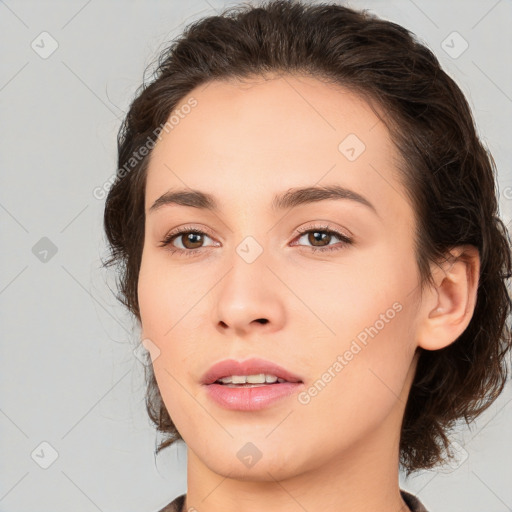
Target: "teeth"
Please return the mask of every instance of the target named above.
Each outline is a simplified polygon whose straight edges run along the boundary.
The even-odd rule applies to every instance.
[[[259,384],[281,382],[285,382],[285,380],[277,377],[274,375],[260,373],[262,374],[258,374],[243,376],[235,375],[219,379],[219,382],[226,384]]]

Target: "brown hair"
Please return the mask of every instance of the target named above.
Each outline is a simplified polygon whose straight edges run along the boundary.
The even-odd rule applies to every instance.
[[[490,406],[502,391],[507,378],[506,356],[512,345],[509,319],[512,303],[506,282],[511,275],[510,237],[498,214],[494,159],[479,140],[469,106],[459,87],[441,68],[434,54],[402,26],[380,19],[364,10],[359,12],[336,4],[309,4],[298,1],[265,1],[257,6],[243,4],[226,9],[221,15],[204,18],[188,26],[182,35],[160,54],[153,81],[138,90],[118,134],[118,173],[107,197],[104,214],[104,226],[111,252],[105,266],[118,263],[120,300],[140,321],[137,287],[144,237],[144,203],[146,170],[151,152],[134,163],[130,172],[122,172],[129,160],[149,141],[154,142],[176,105],[197,86],[213,80],[242,79],[271,72],[300,73],[347,87],[383,109],[386,124],[403,160],[399,170],[416,215],[415,252],[422,285],[432,281],[429,264],[442,261],[450,248],[467,243],[478,248],[481,263],[476,305],[472,319],[463,334],[444,349],[432,351],[422,350],[403,419],[400,442],[400,462],[408,474],[441,463],[449,446],[447,434],[457,420],[463,418],[468,424]],[[146,408],[158,431],[168,435],[155,452],[182,438],[164,406],[151,365],[147,366]]]

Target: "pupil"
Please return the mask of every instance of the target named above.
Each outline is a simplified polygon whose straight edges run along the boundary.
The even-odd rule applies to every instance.
[[[313,239],[313,240],[310,239],[309,241],[314,244],[313,242],[321,242],[323,237],[329,237],[330,235],[325,233],[319,232],[311,232],[310,234],[310,238],[312,235]],[[319,235],[319,239],[318,237],[317,235]],[[325,242],[325,238],[323,241]]]
[[[202,235],[195,233],[189,233],[186,238],[187,243],[191,243],[192,245],[201,243],[201,237]],[[193,238],[198,236],[199,240],[194,241]],[[194,248],[196,247],[191,247]]]

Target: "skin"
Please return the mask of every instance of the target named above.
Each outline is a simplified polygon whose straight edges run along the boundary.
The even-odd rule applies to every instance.
[[[275,75],[243,82],[213,82],[192,91],[178,106],[194,97],[198,104],[168,133],[163,132],[152,153],[146,185],[146,229],[138,289],[143,338],[149,338],[154,371],[165,405],[188,447],[188,489],[184,511],[192,507],[202,512],[260,511],[395,512],[408,510],[399,493],[398,464],[400,427],[418,356],[417,347],[435,351],[452,343],[466,328],[474,311],[479,267],[478,253],[470,247],[455,248],[452,261],[432,268],[437,284],[421,292],[413,245],[414,215],[396,171],[399,157],[385,125],[358,94],[307,76]],[[307,390],[349,349],[353,340],[397,303],[402,307],[362,348],[308,404],[300,404],[295,394],[265,409],[251,412],[229,411],[210,400],[199,380],[216,361],[260,357],[276,362],[301,377]],[[294,187],[339,184],[366,196],[378,212],[352,200],[326,200],[275,213],[269,207],[273,195]],[[222,207],[218,213],[180,205],[168,205],[149,213],[149,206],[167,190],[186,187],[214,194]],[[203,246],[203,252],[190,258],[170,251],[160,243],[173,228],[187,225],[211,232],[191,245],[183,235],[173,241],[175,250],[190,251]],[[345,245],[334,235],[322,242],[297,232],[297,227],[322,227],[326,221],[329,227],[353,238],[353,244]],[[349,161],[337,146],[351,132],[367,146],[356,160]],[[235,250],[246,236],[252,236],[264,251],[249,265]],[[248,468],[236,454],[249,441],[263,454],[256,464]],[[311,247],[339,247],[337,251],[312,253]]]

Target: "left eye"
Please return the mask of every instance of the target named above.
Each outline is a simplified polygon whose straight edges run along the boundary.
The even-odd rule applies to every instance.
[[[299,240],[307,236],[307,241],[313,245],[310,247],[313,252],[318,251],[324,251],[337,250],[341,248],[340,246],[334,247],[329,243],[333,238],[338,238],[341,242],[341,247],[352,243],[352,240],[348,237],[336,231],[325,228],[309,228],[301,231],[301,236],[297,239]],[[322,244],[317,246],[313,244],[320,242]]]

